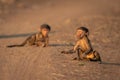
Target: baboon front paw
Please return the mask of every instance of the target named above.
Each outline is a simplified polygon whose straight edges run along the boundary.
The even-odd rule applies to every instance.
[[[61,51],[61,53],[66,54],[67,54],[69,53],[65,51]]]
[[[81,59],[76,57],[74,58],[72,59],[74,60],[81,60]]]

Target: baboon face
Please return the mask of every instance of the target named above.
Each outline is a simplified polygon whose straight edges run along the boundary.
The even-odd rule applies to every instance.
[[[76,32],[76,36],[78,39],[83,37],[85,35],[85,31],[81,30],[77,30]]]
[[[43,36],[47,36],[49,32],[49,30],[45,28],[44,27],[41,31],[43,35]]]

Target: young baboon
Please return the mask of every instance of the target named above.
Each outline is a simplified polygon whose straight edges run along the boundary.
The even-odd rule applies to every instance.
[[[27,38],[23,43],[16,45],[10,45],[6,47],[19,47],[27,45],[31,45],[29,46],[33,45],[45,47],[48,46],[49,42],[49,36],[48,35],[51,29],[51,27],[47,24],[42,24],[39,29],[39,32],[32,35]]]
[[[91,43],[88,37],[89,33],[89,30],[85,27],[79,27],[78,29],[77,27],[76,35],[77,41],[75,45],[72,50],[68,51],[62,51],[62,53],[68,53],[66,54],[77,52],[77,57],[74,58],[75,61],[76,59],[79,60],[83,60],[96,61],[100,61],[101,64],[101,58],[98,52],[94,50],[93,49],[91,45]]]

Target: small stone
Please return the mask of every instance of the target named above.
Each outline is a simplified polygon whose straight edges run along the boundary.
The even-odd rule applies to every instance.
[[[82,63],[77,64],[80,66],[84,66],[86,64]]]

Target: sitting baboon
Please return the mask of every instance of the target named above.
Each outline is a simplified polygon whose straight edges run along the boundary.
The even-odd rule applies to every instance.
[[[76,35],[77,41],[73,49],[68,51],[62,51],[62,53],[66,53],[67,54],[77,52],[77,57],[74,58],[75,61],[76,59],[79,60],[83,60],[96,61],[100,61],[101,64],[101,58],[98,52],[94,50],[93,49],[91,45],[91,43],[88,37],[89,33],[89,30],[85,27],[79,27],[78,29],[77,27]]]

